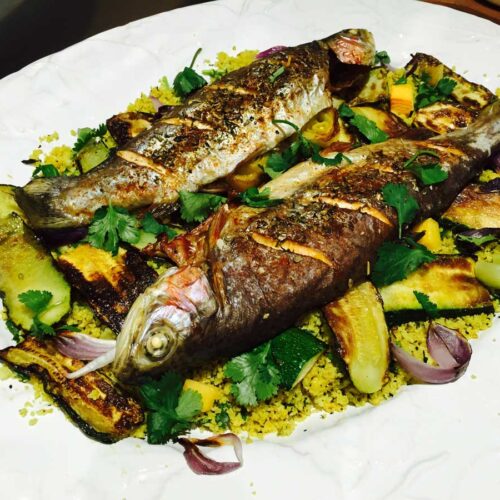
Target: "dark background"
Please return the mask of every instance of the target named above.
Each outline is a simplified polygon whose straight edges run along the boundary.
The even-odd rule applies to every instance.
[[[148,16],[176,8],[199,3],[207,0],[0,0],[0,78],[20,69],[31,62],[105,30]],[[435,3],[439,3],[484,17],[498,23],[500,19],[500,10],[485,0],[426,0]]]
[[[207,0],[0,0],[0,78],[18,70],[33,61],[64,48],[100,32],[125,24],[131,21],[180,7],[196,4]]]

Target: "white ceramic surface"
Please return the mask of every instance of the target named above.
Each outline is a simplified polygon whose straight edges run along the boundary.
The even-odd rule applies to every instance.
[[[430,499],[500,499],[500,394],[497,368],[500,364],[500,327],[499,323],[473,344],[474,354],[467,374],[457,383],[444,386],[413,386],[401,391],[396,397],[376,408],[367,407],[324,419],[311,417],[290,438],[269,438],[244,447],[245,467],[232,474],[220,477],[197,477],[188,470],[177,446],[149,446],[132,438],[108,447],[88,440],[56,410],[32,426],[17,413],[32,396],[32,389],[18,382],[0,381],[0,498],[8,500],[110,499],[281,499]],[[292,45],[328,35],[346,27],[366,27],[374,32],[379,50],[388,50],[395,64],[403,64],[414,51],[430,52],[472,80],[494,89],[500,85],[498,58],[500,51],[500,28],[487,21],[445,8],[404,0],[251,0],[225,0],[154,16],[99,35],[35,63],[0,81],[0,182],[21,184],[28,180],[31,169],[20,163],[37,144],[38,136],[58,130],[64,143],[71,129],[96,125],[120,109],[164,75],[171,77],[190,60],[196,47],[204,47],[203,58],[211,58],[220,50],[263,48],[278,44]],[[4,328],[0,338],[4,345],[9,337]]]

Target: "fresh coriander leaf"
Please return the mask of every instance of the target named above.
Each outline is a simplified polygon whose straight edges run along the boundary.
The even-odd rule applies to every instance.
[[[412,272],[419,268],[423,264],[435,260],[436,256],[430,252],[427,248],[406,238],[406,241],[401,243],[388,242],[383,244],[378,251],[376,261],[371,276],[373,283],[378,287],[386,286],[396,281],[402,280]]]
[[[497,241],[500,237],[494,233],[489,233],[491,234],[486,234],[482,236],[475,236],[471,235],[459,234],[456,237],[457,240],[462,242],[469,243],[479,247],[485,244],[493,241]]]
[[[434,87],[428,83],[430,79],[429,74],[423,73],[420,78],[415,101],[415,106],[417,110],[428,106],[436,102],[447,100],[451,94],[457,83],[455,80],[445,77],[440,80]]]
[[[183,380],[177,373],[171,372],[165,372],[159,380],[150,380],[140,387],[140,392],[148,409],[159,411],[165,409],[169,409],[174,410],[177,405],[183,385]]]
[[[44,164],[36,167],[32,174],[32,177],[41,177],[37,174],[41,174],[41,176],[46,178],[57,177],[60,175],[59,172],[53,164]]]
[[[429,156],[439,158],[439,155],[433,151],[429,150],[421,150],[423,151],[418,151],[408,160],[403,165],[404,168],[411,171],[424,185],[432,185],[443,181],[448,178],[448,173],[442,168],[441,164],[436,162],[434,163],[423,164],[416,161],[420,156]]]
[[[279,204],[284,200],[281,199],[269,199],[270,189],[266,188],[261,191],[256,187],[251,187],[239,195],[240,200],[245,204],[252,207],[258,208],[271,207],[275,206]]]
[[[408,83],[407,82],[407,78],[406,74],[404,74],[396,80],[394,81],[394,85],[399,85]]]
[[[285,73],[285,68],[284,66],[280,66],[279,68],[275,70],[269,78],[270,83],[274,83],[278,77]]]
[[[173,86],[175,93],[180,97],[186,97],[194,91],[199,89],[206,85],[207,81],[192,68],[195,62],[195,61],[202,49],[200,47],[195,53],[189,67],[185,67],[183,71],[179,72],[174,79]]]
[[[226,70],[218,70],[214,68],[212,69],[204,70],[203,69],[202,74],[207,76],[211,78],[212,81],[217,81],[219,80],[229,72]]]
[[[405,185],[401,184],[387,183],[382,189],[383,198],[385,203],[396,209],[398,217],[399,238],[401,238],[403,225],[412,221],[414,218],[419,208],[417,201],[411,195],[408,189]]]
[[[20,343],[23,339],[23,333],[20,329],[16,327],[12,320],[8,319],[5,323],[8,330],[12,335],[13,339],[16,343]]]
[[[190,420],[200,413],[202,406],[202,399],[201,394],[197,391],[191,389],[183,390],[179,398],[176,410],[177,417],[182,420]]]
[[[233,382],[231,391],[240,405],[245,406],[252,406],[256,405],[258,401],[262,401],[268,399],[277,393],[280,381],[280,375],[279,370],[271,354],[271,343],[267,342],[251,351],[236,357],[231,360],[225,365],[224,370],[225,375]]]
[[[375,64],[382,64],[386,65],[390,64],[391,61],[387,51],[380,51],[375,53]]]
[[[106,207],[99,208],[95,213],[88,230],[88,235],[85,241],[89,242],[94,247],[103,249],[115,255],[118,251],[119,242],[122,241],[133,244],[139,240],[140,236],[137,219],[125,209],[120,207],[115,207],[110,204]]]
[[[272,123],[276,125],[279,124],[285,124],[289,126],[294,129],[297,133],[300,133],[300,130],[298,126],[292,122],[283,119],[276,119],[272,120]]]
[[[84,128],[78,129],[77,140],[73,147],[73,152],[77,153],[83,149],[87,144],[93,140],[99,139],[103,137],[107,132],[107,128],[105,124],[100,124],[96,129],[86,127]]]
[[[34,316],[32,325],[30,329],[30,334],[35,337],[40,339],[44,339],[45,337],[52,336],[56,336],[56,330],[51,326],[41,321],[38,316]]]
[[[227,409],[231,406],[227,403],[219,403],[218,406],[220,410],[215,416],[215,421],[219,427],[223,429],[227,429],[229,426],[230,422],[230,418]]]
[[[318,150],[315,150],[312,155],[311,159],[316,163],[321,164],[328,166],[335,166],[340,164],[344,160],[349,163],[353,163],[350,159],[342,153],[338,153],[332,158],[327,158],[322,156]]]
[[[429,296],[421,292],[413,290],[413,292],[417,300],[427,315],[432,318],[436,317],[438,313],[438,309],[437,305],[430,300]]]
[[[177,231],[167,225],[159,223],[150,212],[147,212],[141,222],[143,230],[148,233],[156,235],[162,234],[166,234],[168,239],[171,240],[177,235]]]
[[[201,222],[204,220],[221,205],[227,201],[227,198],[221,196],[205,193],[193,193],[181,190],[179,193],[179,198],[181,205],[181,215],[182,219],[189,223],[194,222]]]
[[[389,135],[377,127],[375,122],[361,115],[356,113],[344,103],[342,103],[339,108],[339,116],[347,121],[352,126],[358,129],[360,133],[368,139],[372,143],[377,143],[382,142],[388,139]]]
[[[51,300],[53,296],[51,292],[44,290],[29,290],[18,295],[19,302],[21,302],[33,312],[36,316],[42,313],[47,307]]]
[[[63,331],[80,332],[81,330],[78,326],[74,325],[64,324],[59,326],[55,329],[58,331]]]

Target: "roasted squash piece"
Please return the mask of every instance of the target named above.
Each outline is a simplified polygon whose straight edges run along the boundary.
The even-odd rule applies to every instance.
[[[466,127],[473,122],[476,116],[475,112],[469,110],[463,106],[450,103],[440,102],[435,103],[420,109],[415,113],[413,122],[415,126],[422,127],[440,134],[451,132],[457,129]]]
[[[368,80],[355,97],[349,101],[349,106],[355,106],[363,104],[368,104],[386,101],[388,97],[388,83],[387,79],[388,71],[385,67],[379,67],[371,70],[368,77]]]
[[[412,123],[413,119],[412,114],[414,110],[415,94],[415,88],[412,76],[408,77],[405,83],[400,83],[396,84],[392,79],[389,86],[390,104],[390,111],[409,125]]]
[[[147,113],[137,112],[125,112],[113,116],[106,121],[107,128],[113,138],[119,146],[122,146],[145,130],[151,127],[152,122],[155,120],[155,115]]]

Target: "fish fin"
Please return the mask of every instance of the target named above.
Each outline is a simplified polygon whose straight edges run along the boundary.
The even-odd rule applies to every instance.
[[[64,212],[64,205],[61,201],[61,193],[74,183],[74,178],[68,177],[61,177],[45,178],[41,177],[34,179],[22,188],[17,188],[15,194],[17,202],[27,217],[31,227],[35,229],[50,228],[62,228],[71,226],[75,226],[74,218],[68,214]]]

